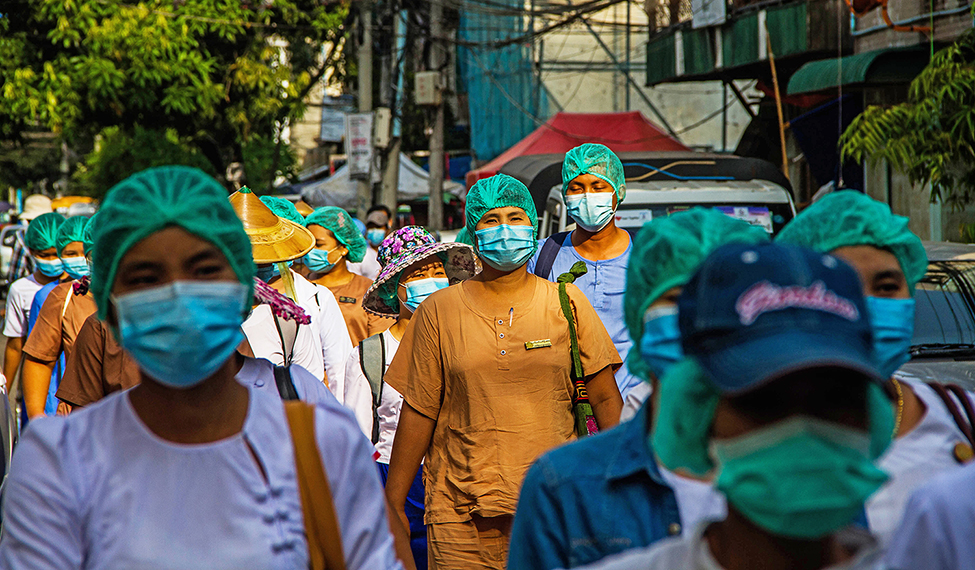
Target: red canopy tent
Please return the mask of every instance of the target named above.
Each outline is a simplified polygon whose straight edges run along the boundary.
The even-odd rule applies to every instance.
[[[644,117],[640,111],[617,113],[558,113],[526,137],[490,162],[467,173],[466,182],[468,188],[481,179],[495,175],[507,162],[519,156],[556,153],[564,153],[584,143],[599,143],[605,145],[615,152],[636,151],[686,151],[691,150]]]

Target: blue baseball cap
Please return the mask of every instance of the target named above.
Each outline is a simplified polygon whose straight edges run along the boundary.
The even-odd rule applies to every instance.
[[[852,267],[835,257],[792,245],[769,243],[765,244],[730,244],[715,250],[703,263],[684,289],[679,301],[679,322],[685,354],[696,358],[718,390],[731,395],[744,393],[790,373],[809,368],[831,366],[848,368],[881,383],[881,375],[874,365],[872,355],[872,333],[858,275]]]

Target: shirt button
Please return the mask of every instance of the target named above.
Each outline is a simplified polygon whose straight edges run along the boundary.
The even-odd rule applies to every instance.
[[[499,337],[503,339],[505,335],[503,334],[505,333],[501,333],[500,332]]]
[[[681,524],[674,522],[676,523],[671,523],[668,527],[668,535],[675,536],[681,533]]]
[[[500,319],[498,320],[498,324],[503,324],[504,321]]]
[[[501,350],[501,355],[506,355],[506,351],[505,350]]]

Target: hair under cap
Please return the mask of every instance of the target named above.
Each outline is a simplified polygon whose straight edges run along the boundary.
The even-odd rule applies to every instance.
[[[50,212],[40,215],[33,219],[29,224],[24,237],[25,245],[30,249],[36,251],[40,251],[51,248],[56,248],[58,232],[65,219],[61,214],[54,212]]]
[[[845,190],[827,195],[807,208],[785,226],[776,238],[778,242],[800,245],[825,254],[841,247],[867,245],[890,251],[897,259],[912,290],[925,274],[928,263],[927,256],[921,241],[908,227],[909,218],[893,214],[887,205],[857,191]]]
[[[317,209],[305,219],[305,227],[317,225],[330,231],[338,242],[348,250],[347,260],[353,263],[360,263],[364,257],[368,245],[351,215],[341,208],[335,207],[324,207]]]
[[[492,209],[504,207],[516,207],[522,209],[528,216],[537,233],[537,214],[530,192],[522,182],[508,175],[498,174],[491,177],[479,180],[470,190],[467,195],[465,208],[466,222],[466,229],[470,235],[474,237],[476,226],[483,216]]]
[[[621,162],[617,155],[607,147],[601,144],[587,143],[570,150],[565,156],[562,168],[562,193],[564,197],[571,181],[582,174],[590,174],[607,182],[614,190],[618,203],[622,203],[626,194],[624,170]]]
[[[91,289],[98,308],[98,318],[104,320],[107,316],[112,286],[120,262],[126,253],[139,241],[169,226],[177,226],[196,236],[213,243],[225,256],[240,282],[252,288],[255,269],[251,252],[251,244],[240,220],[229,203],[225,189],[215,180],[198,169],[184,166],[165,166],[148,169],[135,174],[119,183],[110,190],[93,222],[92,233],[93,237]]]

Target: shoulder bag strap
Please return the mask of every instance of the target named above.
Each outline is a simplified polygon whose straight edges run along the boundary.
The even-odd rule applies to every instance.
[[[300,399],[295,388],[290,367],[280,366],[274,365],[274,376],[278,392],[283,401],[291,401]]]
[[[285,409],[294,449],[297,480],[308,545],[310,568],[314,570],[345,570],[345,564],[341,536],[329,483],[318,447],[315,435],[314,407],[303,402],[285,402]]]
[[[547,280],[552,268],[555,260],[569,232],[560,232],[551,236],[543,243],[533,272],[537,276]]]
[[[372,397],[373,422],[372,439],[373,444],[378,443],[379,427],[378,408],[381,402],[383,389],[383,380],[385,369],[385,345],[382,332],[362,340],[359,345],[360,366],[370,386]]]
[[[954,420],[956,424],[971,446],[975,449],[975,434],[973,434],[972,427],[961,414],[960,410],[944,385],[936,382],[929,382],[928,384],[938,395],[945,405]]]
[[[975,409],[966,391],[960,386],[956,384],[948,384],[944,387],[959,400],[966,414],[970,431],[975,437]],[[975,447],[975,440],[973,440],[973,447]]]
[[[71,301],[71,299],[74,295],[73,291],[73,287],[69,287],[68,293],[67,294],[62,308],[61,317],[62,323],[64,319],[66,314],[66,313]]]

